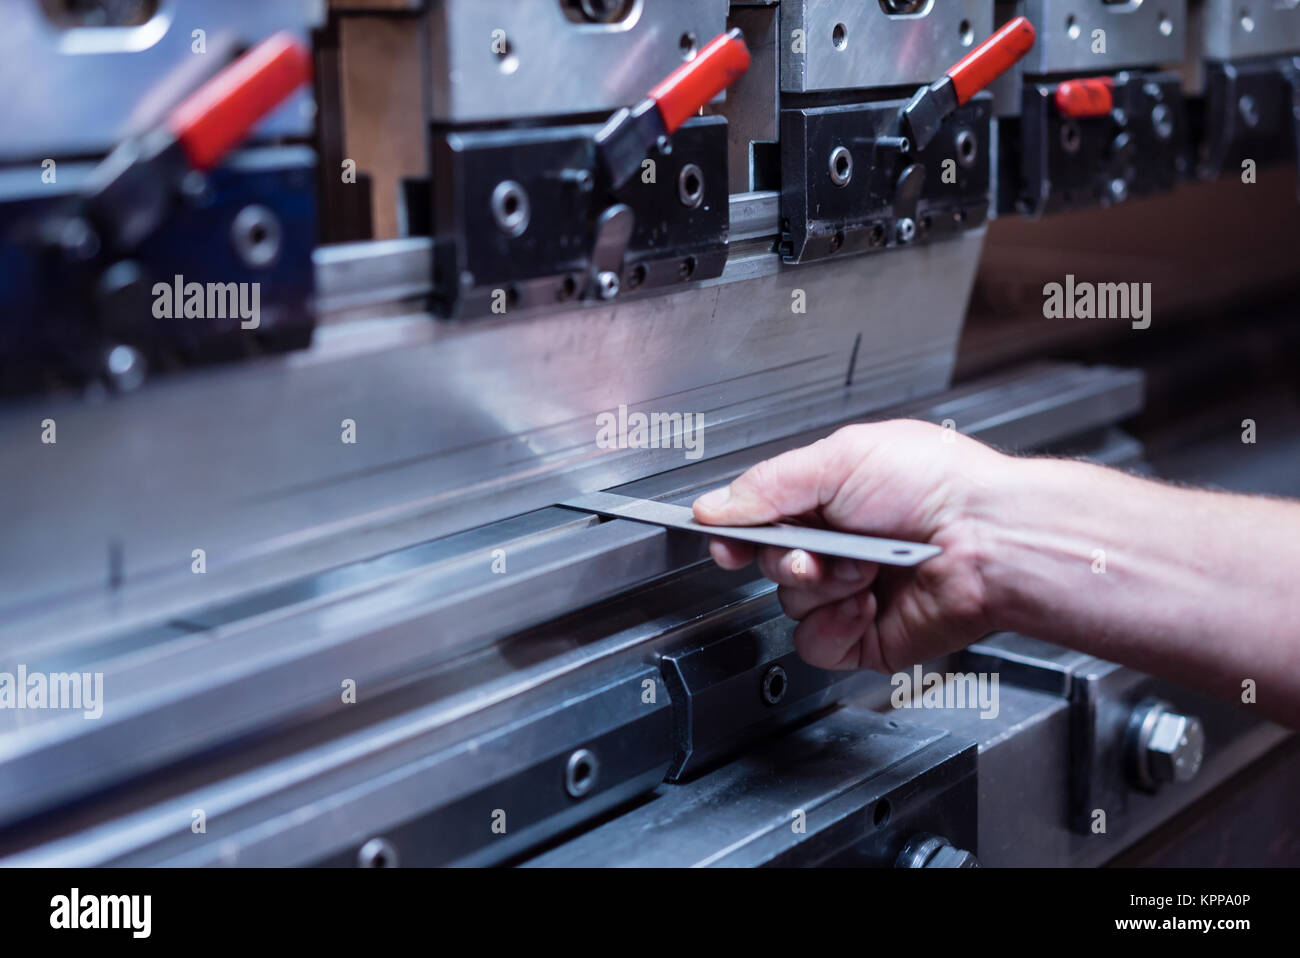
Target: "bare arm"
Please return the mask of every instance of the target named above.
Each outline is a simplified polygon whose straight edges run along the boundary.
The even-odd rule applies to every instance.
[[[892,570],[716,540],[711,549],[717,562],[733,569],[757,558],[764,574],[776,581],[785,611],[800,621],[795,644],[805,659],[821,667],[897,670],[964,646],[993,630],[1012,630],[1068,646],[1240,702],[1248,679],[1263,713],[1295,727],[1300,722],[1300,503],[1179,488],[1081,462],[1011,457],[930,424],[899,421],[848,427],[825,440],[761,464],[735,480],[725,496],[697,501],[696,515],[701,522],[749,524],[799,517],[840,529],[934,542],[946,551],[914,570]]]

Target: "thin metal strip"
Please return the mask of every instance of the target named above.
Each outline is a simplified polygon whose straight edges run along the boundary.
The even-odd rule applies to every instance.
[[[691,508],[650,500],[633,498],[610,493],[595,492],[560,503],[564,507],[730,539],[898,566],[914,566],[942,552],[938,546],[779,523],[762,526],[707,526],[695,521]]]

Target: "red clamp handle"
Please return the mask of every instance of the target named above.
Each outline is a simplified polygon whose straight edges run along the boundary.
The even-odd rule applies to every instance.
[[[656,103],[667,133],[672,134],[687,120],[743,74],[750,66],[750,55],[739,28],[717,36],[693,58],[676,69],[650,91],[648,97]]]
[[[205,171],[215,167],[222,157],[243,139],[253,127],[312,76],[311,55],[291,33],[280,32],[263,41],[227,67],[183,101],[169,116],[167,124],[195,168]]]
[[[1054,99],[1059,113],[1063,116],[1073,118],[1099,117],[1110,114],[1114,106],[1113,81],[1110,77],[1069,80],[1061,83],[1056,88]]]
[[[948,73],[955,91],[958,105],[963,105],[1026,55],[1033,46],[1036,34],[1032,24],[1025,16],[1019,16],[1010,21],[955,65]]]

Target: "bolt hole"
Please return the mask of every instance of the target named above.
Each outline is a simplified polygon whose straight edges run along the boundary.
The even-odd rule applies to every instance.
[[[687,163],[680,171],[678,177],[678,191],[680,203],[688,208],[694,209],[700,207],[704,198],[703,189],[703,173],[695,163]]]
[[[963,18],[959,25],[959,35],[963,46],[971,46],[974,39],[974,34],[971,22]]]
[[[596,783],[598,772],[598,762],[594,753],[584,748],[573,752],[566,763],[565,774],[565,789],[572,798],[581,798],[591,791]]]
[[[882,799],[874,805],[872,812],[872,819],[873,825],[877,828],[884,827],[888,822],[891,816],[892,810],[890,803],[887,799]]]
[[[684,60],[688,61],[693,59],[697,52],[698,47],[696,35],[692,32],[687,31],[680,35],[679,42],[679,49]]]
[[[681,262],[679,269],[679,278],[684,281],[689,279],[695,271],[697,263],[695,256],[687,256]]]
[[[643,264],[636,264],[632,269],[628,277],[628,284],[629,288],[634,288],[638,287],[644,283],[647,277],[647,267]]]
[[[1080,35],[1081,29],[1075,15],[1071,14],[1066,18],[1066,32],[1070,39],[1077,39]]]
[[[1076,154],[1082,146],[1082,133],[1078,124],[1073,121],[1068,121],[1061,126],[1060,133],[1061,148],[1068,154]]]
[[[836,23],[832,32],[832,43],[836,50],[845,50],[847,43],[847,29],[844,23]]]
[[[764,674],[761,686],[762,698],[767,705],[777,705],[782,701],[788,690],[788,677],[784,668],[779,665],[773,665]]]
[[[962,166],[969,167],[974,164],[977,158],[978,146],[975,135],[969,129],[961,129],[956,136],[955,143],[957,158]]]

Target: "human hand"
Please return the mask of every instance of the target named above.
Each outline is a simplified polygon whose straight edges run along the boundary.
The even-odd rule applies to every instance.
[[[848,426],[815,443],[757,464],[724,489],[713,491],[694,502],[694,517],[703,524],[754,525],[784,521],[935,544],[945,551],[914,568],[881,568],[875,564],[719,539],[710,541],[710,554],[722,568],[738,569],[757,559],[761,573],[778,584],[778,596],[785,613],[800,622],[793,635],[797,652],[811,665],[829,669],[868,668],[889,673],[961,648],[992,631],[986,584],[981,572],[981,532],[987,501],[1015,460],[952,430],[919,421],[897,420]]]

